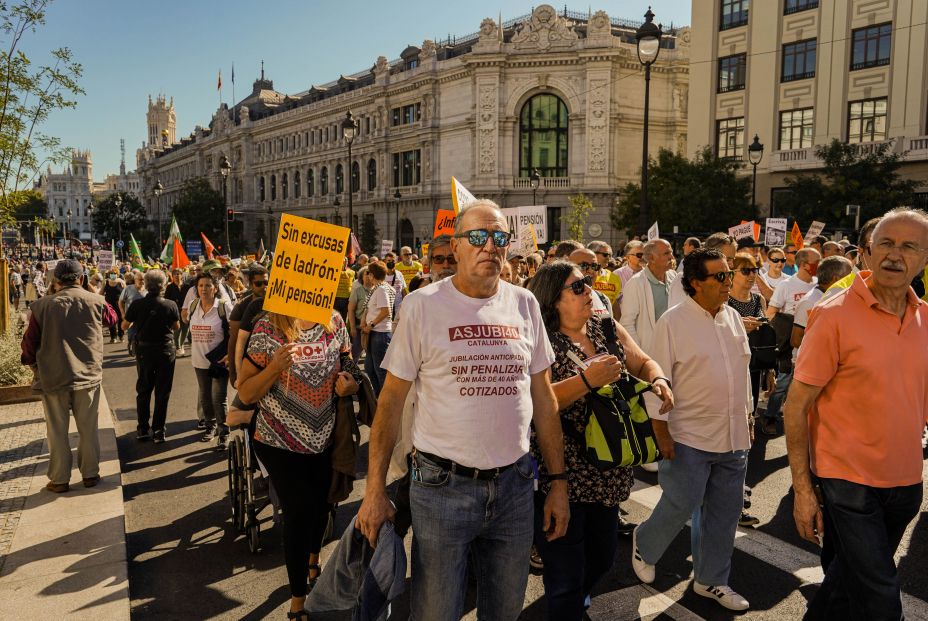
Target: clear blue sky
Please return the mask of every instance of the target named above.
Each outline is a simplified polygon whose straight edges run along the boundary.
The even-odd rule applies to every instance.
[[[46,25],[27,38],[23,48],[36,63],[44,60],[49,49],[67,45],[85,69],[81,83],[87,94],[79,98],[77,109],[55,113],[43,129],[45,133],[59,137],[64,145],[93,151],[94,177],[101,182],[106,174],[119,172],[119,138],[125,138],[127,171],[135,169],[135,151],[146,137],[147,96],[162,93],[175,99],[179,137],[188,135],[196,125],[207,125],[220,100],[216,87],[218,70],[222,69],[223,100],[231,102],[231,67],[235,62],[235,96],[239,101],[247,95],[264,59],[266,73],[279,92],[292,93],[371,67],[380,54],[392,60],[409,44],[419,46],[424,39],[476,33],[483,17],[508,19],[529,13],[535,3],[510,0],[471,0],[459,3],[404,3],[382,0],[344,0],[340,2],[311,0],[218,1],[210,0],[163,0],[155,3],[132,0],[56,0],[49,8]],[[597,3],[567,3],[573,11],[604,10],[612,16],[640,20],[648,7],[648,1],[617,0]],[[680,26],[690,24],[691,0],[665,0],[651,4],[659,22]],[[552,5],[562,11],[563,2]]]

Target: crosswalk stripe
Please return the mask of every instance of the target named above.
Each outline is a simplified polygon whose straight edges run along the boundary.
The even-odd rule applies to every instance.
[[[793,575],[804,583],[819,585],[824,577],[818,556],[759,530],[738,528],[736,532],[735,547],[739,550],[768,564]],[[652,511],[661,497],[662,491],[659,485],[655,485],[636,480],[629,500]],[[915,618],[928,618],[928,603],[903,591],[902,596],[903,606],[907,613]]]

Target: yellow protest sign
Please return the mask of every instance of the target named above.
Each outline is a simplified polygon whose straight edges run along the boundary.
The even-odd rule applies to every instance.
[[[422,254],[422,259],[424,260],[428,255],[428,253],[430,245],[429,243],[423,243],[421,244]]]
[[[452,187],[451,191],[454,210],[454,214],[458,215],[468,204],[477,200],[475,196],[471,193],[459,182],[452,175]]]
[[[325,324],[331,319],[339,278],[341,274],[350,229],[284,213],[281,219],[275,254],[263,308],[268,311]]]

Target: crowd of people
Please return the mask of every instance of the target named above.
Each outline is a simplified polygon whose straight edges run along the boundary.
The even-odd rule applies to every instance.
[[[373,547],[413,532],[411,610],[416,619],[460,619],[470,566],[477,576],[477,617],[516,619],[522,608],[530,563],[542,572],[550,620],[583,619],[594,587],[614,564],[619,535],[632,537],[631,569],[644,584],[656,581],[656,566],[677,534],[691,521],[694,592],[734,611],[749,609],[749,601],[729,585],[736,528],[756,525],[744,476],[755,431],[777,437],[784,425],[795,494],[794,518],[801,537],[822,544],[823,585],[809,604],[808,619],[902,618],[900,589],[893,558],[904,529],[920,508],[922,460],[928,402],[928,308],[923,300],[928,272],[928,214],[901,208],[863,225],[857,245],[813,237],[807,245],[774,247],[720,233],[685,240],[680,258],[666,239],[630,240],[618,256],[607,242],[562,241],[537,254],[511,250],[512,235],[497,205],[479,199],[458,216],[453,235],[435,238],[421,261],[408,246],[394,254],[345,260],[329,322],[318,323],[263,310],[269,273],[264,264],[209,261],[184,269],[120,264],[100,274],[91,263],[61,259],[49,275],[44,264],[12,266],[10,299],[29,311],[21,361],[33,367],[45,406],[51,456],[48,490],[66,492],[71,464],[67,438],[69,409],[79,422],[78,462],[85,487],[99,481],[96,419],[102,380],[104,329],[112,344],[124,343],[137,364],[137,439],[163,444],[176,359],[189,353],[198,388],[198,424],[204,442],[223,450],[228,432],[227,415],[249,422],[256,452],[279,496],[293,620],[308,617],[327,517],[332,509],[333,443],[339,408],[367,385],[378,401],[371,431],[366,489],[354,524]],[[596,395],[614,394],[628,378],[640,381],[654,441],[635,463],[657,474],[663,494],[649,517],[639,525],[627,522],[619,511],[634,483],[633,466],[596,464],[590,457],[589,430]]]

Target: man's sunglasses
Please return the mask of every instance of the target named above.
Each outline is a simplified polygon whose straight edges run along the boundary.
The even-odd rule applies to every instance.
[[[638,258],[639,259],[643,258],[644,254],[643,252],[639,253],[630,253],[626,256],[633,256]]]
[[[785,258],[778,258],[780,259],[774,258],[769,258],[770,263],[774,263],[778,264],[787,262]]]
[[[592,288],[593,279],[589,276],[586,276],[581,279],[577,280],[566,286],[562,287],[562,290],[570,289],[576,295],[582,295],[588,287]]]
[[[441,264],[456,265],[456,260],[453,255],[435,255],[431,257],[431,262],[437,264]]]
[[[584,262],[576,264],[582,271],[595,270],[599,270],[599,265],[595,263]]]
[[[750,276],[748,275],[756,274],[759,272],[759,268],[753,268],[741,267],[743,268],[739,268],[740,273],[745,276]]]
[[[268,281],[264,280],[260,281],[252,281],[252,286],[255,287],[261,287],[266,286]]]
[[[713,277],[718,283],[723,283],[727,280],[733,279],[734,275],[734,271],[725,271],[709,274],[702,280],[707,280]]]
[[[613,257],[611,256],[613,256],[611,252],[596,251],[595,254],[604,256],[604,257],[608,259]]]
[[[466,238],[469,243],[474,247],[481,248],[485,246],[488,240],[492,237],[494,247],[503,248],[509,245],[512,236],[509,232],[498,230],[494,231],[490,231],[486,229],[475,229],[453,235],[456,238]]]

